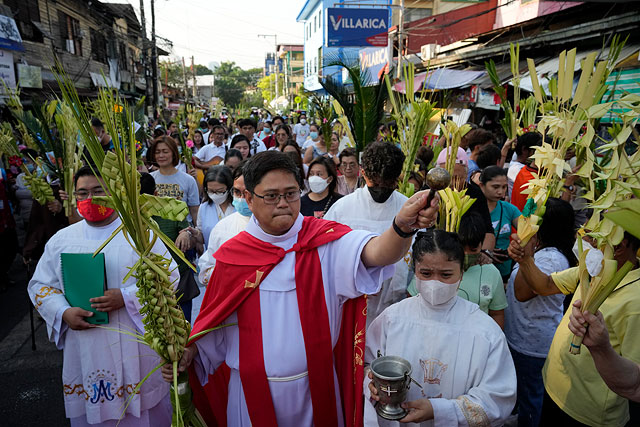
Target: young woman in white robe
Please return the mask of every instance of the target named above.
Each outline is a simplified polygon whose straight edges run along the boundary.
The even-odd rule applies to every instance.
[[[423,426],[500,426],[511,413],[516,399],[516,376],[513,362],[504,336],[499,326],[475,304],[458,297],[457,292],[462,276],[464,252],[457,235],[439,230],[419,234],[413,246],[413,257],[419,294],[388,307],[372,323],[367,331],[365,363],[371,363],[378,354],[403,357],[412,364],[412,376],[422,388],[412,383],[404,407],[410,411],[400,422]],[[385,420],[377,415],[374,405],[378,398],[370,371],[365,380],[365,426],[398,426],[399,422]]]

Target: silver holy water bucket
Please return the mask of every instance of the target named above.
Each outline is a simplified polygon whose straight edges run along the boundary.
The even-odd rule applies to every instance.
[[[378,392],[380,399],[376,407],[377,414],[383,418],[389,420],[398,420],[406,416],[408,411],[400,406],[406,399],[411,380],[411,364],[406,360],[397,356],[380,356],[369,365],[373,375],[373,382]]]

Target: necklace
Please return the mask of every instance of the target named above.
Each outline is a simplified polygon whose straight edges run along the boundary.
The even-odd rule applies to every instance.
[[[333,197],[333,195],[330,195],[328,200],[322,212],[322,214],[321,218],[324,217],[324,213],[325,215],[329,207]]]

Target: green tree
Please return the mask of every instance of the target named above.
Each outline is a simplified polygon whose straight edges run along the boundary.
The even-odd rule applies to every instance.
[[[259,68],[244,70],[238,66],[232,61],[223,62],[212,72],[216,77],[215,88],[216,96],[220,98],[227,105],[234,107],[239,105],[242,101],[246,89],[255,88],[262,72]]]
[[[209,75],[213,74],[213,71],[211,69],[204,65],[198,64],[195,65],[196,69],[196,75]]]
[[[257,82],[257,86],[260,90],[264,99],[269,103],[275,98],[275,74],[271,74],[271,75],[263,77]],[[278,75],[279,90],[279,94],[282,95],[284,87],[284,77],[282,73]]]

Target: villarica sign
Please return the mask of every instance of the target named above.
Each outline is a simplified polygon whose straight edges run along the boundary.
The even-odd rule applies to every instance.
[[[332,47],[376,47],[387,46],[388,40],[388,31],[389,13],[387,8],[371,9],[349,8],[328,8],[326,13],[327,19],[327,46]]]

